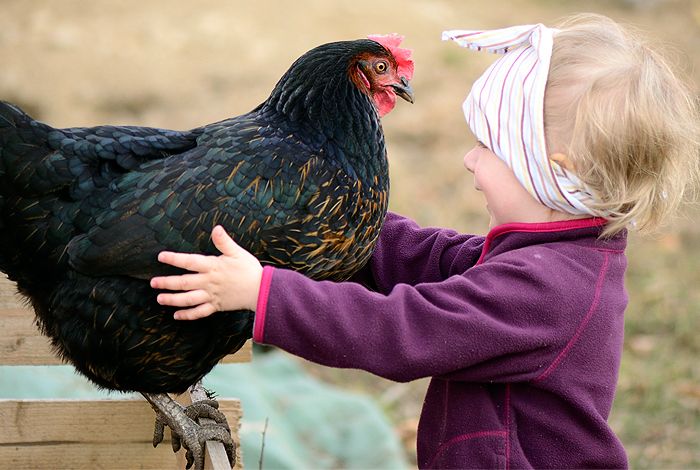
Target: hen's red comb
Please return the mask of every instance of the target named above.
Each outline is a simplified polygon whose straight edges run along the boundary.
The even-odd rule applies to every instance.
[[[392,53],[397,63],[399,76],[403,76],[408,80],[412,79],[414,71],[414,64],[412,58],[411,60],[412,51],[409,49],[398,47],[405,37],[395,33],[387,35],[369,35],[368,39],[372,40],[380,44]]]

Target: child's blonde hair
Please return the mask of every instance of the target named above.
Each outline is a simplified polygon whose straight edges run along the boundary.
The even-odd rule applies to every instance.
[[[545,125],[549,154],[560,152],[567,156],[577,176],[589,186],[599,202],[594,208],[607,214],[608,222],[604,235],[611,235],[632,224],[637,229],[654,229],[678,207],[689,184],[695,180],[698,170],[698,155],[697,118],[694,98],[662,57],[651,49],[638,37],[608,18],[597,15],[577,15],[563,22],[555,37],[545,97]]]

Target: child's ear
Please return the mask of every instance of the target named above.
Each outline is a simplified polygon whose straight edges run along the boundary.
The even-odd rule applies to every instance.
[[[548,157],[549,159],[555,162],[560,166],[568,171],[574,172],[573,163],[569,160],[568,156],[562,153],[554,153]]]

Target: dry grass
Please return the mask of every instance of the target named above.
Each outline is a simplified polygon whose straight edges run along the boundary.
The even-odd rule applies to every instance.
[[[468,0],[410,0],[335,2],[300,0],[295,2],[141,1],[3,0],[0,18],[0,98],[16,102],[41,119],[59,127],[118,123],[185,129],[247,111],[262,101],[289,64],[304,51],[323,42],[395,31],[407,35],[406,45],[413,48],[418,70],[413,83],[418,102],[412,106],[402,103],[384,120],[392,165],[392,208],[428,224],[450,226],[465,231],[482,232],[486,226],[481,197],[471,190],[471,179],[461,168],[461,155],[472,144],[459,108],[470,83],[491,59],[440,42],[441,29],[465,27],[490,27],[529,22],[549,23],[569,13],[594,10],[642,27],[663,43],[675,44],[677,60],[699,88],[700,2],[686,0],[586,1],[518,0],[486,3]],[[698,311],[700,307],[700,234],[693,224],[699,210],[690,208],[687,217],[658,239],[633,239],[630,249],[628,328],[618,396],[611,421],[627,446],[634,468],[700,467],[700,367],[696,358],[700,350]],[[406,438],[409,453],[425,384],[396,385],[361,374],[311,368],[328,379],[376,395]]]

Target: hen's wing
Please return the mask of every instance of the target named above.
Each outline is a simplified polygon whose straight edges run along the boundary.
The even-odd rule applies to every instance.
[[[345,170],[325,163],[321,141],[303,141],[294,133],[269,124],[262,124],[253,116],[244,116],[209,126],[198,139],[197,146],[185,153],[146,164],[120,178],[91,202],[94,206],[85,210],[94,214],[94,224],[87,233],[72,240],[68,250],[71,264],[77,270],[88,275],[125,275],[144,278],[170,271],[157,261],[157,252],[166,249],[188,252],[217,253],[210,240],[211,229],[217,224],[223,225],[239,243],[265,261],[287,263],[296,243],[304,243],[303,234],[311,230],[307,226],[329,203],[334,194],[350,195],[352,183]],[[336,184],[332,191],[326,188],[332,180]],[[318,233],[308,237],[318,244]]]
[[[90,206],[97,193],[106,189],[110,184],[146,162],[159,159],[194,148],[201,130],[183,132],[141,127],[102,126],[90,128],[55,129],[28,116],[18,108],[8,103],[0,102],[0,229],[0,268],[16,279],[24,278],[27,272],[61,270],[64,265],[66,244],[74,237],[89,228],[93,222],[82,209]]]

